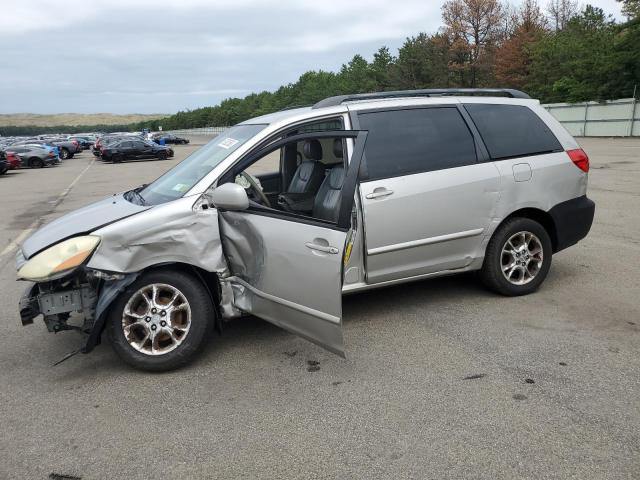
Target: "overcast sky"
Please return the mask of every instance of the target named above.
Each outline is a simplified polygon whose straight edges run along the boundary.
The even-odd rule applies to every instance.
[[[336,70],[357,52],[369,58],[381,45],[388,45],[394,54],[406,37],[422,31],[434,32],[441,26],[440,1],[417,0],[275,0],[271,2],[252,0],[0,0],[0,113],[28,112],[37,113],[79,112],[148,113],[172,113],[182,109],[213,105],[230,96],[243,96],[253,91],[271,90],[297,79],[303,72],[313,69]],[[620,9],[615,0],[593,0],[596,5],[620,18]]]

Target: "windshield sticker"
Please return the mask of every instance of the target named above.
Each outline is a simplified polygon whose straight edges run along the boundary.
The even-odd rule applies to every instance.
[[[227,137],[221,142],[217,145],[223,148],[228,149],[239,143],[239,140]]]
[[[177,191],[178,192],[183,193],[187,191],[189,187],[189,185],[180,183],[178,184],[176,184],[172,189],[173,191]]]

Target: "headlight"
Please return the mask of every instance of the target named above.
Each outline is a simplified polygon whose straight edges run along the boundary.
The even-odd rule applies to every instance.
[[[39,281],[50,280],[64,276],[72,270],[83,263],[95,249],[100,241],[100,237],[90,235],[72,238],[55,245],[40,253],[28,261],[18,272],[19,278],[37,282]]]

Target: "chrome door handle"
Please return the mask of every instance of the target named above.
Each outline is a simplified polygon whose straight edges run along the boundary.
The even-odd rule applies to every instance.
[[[326,253],[333,254],[338,254],[339,252],[338,248],[331,246],[325,246],[310,242],[305,242],[305,246],[310,249],[315,250]]]
[[[376,189],[371,193],[366,195],[367,200],[368,199],[373,199],[388,196],[393,194],[394,192],[391,190],[386,189],[382,188],[384,189]]]

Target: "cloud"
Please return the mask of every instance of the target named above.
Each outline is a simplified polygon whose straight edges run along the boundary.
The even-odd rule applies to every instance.
[[[305,71],[313,69],[335,70],[357,53],[370,57],[383,44],[395,49],[409,36],[425,31],[434,33],[441,24],[441,1],[409,0],[280,0],[272,2],[248,0],[0,0],[0,44],[3,48],[0,81],[0,112],[159,112],[170,113],[182,109],[215,104],[226,97],[243,96],[252,91],[272,90],[283,84],[295,81]]]

